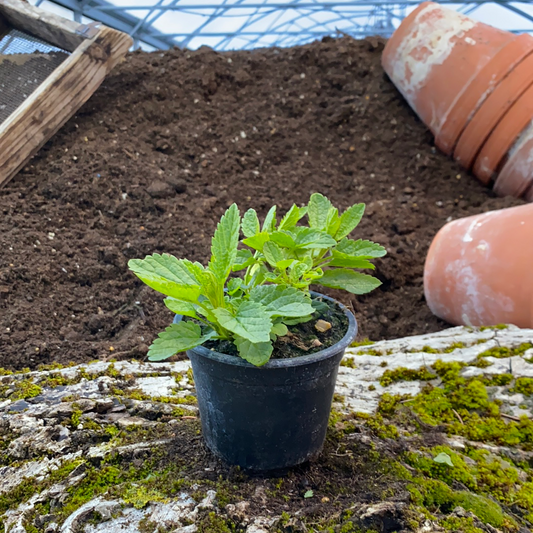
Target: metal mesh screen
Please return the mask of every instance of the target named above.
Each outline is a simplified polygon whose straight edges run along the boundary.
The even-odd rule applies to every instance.
[[[0,124],[4,122],[35,90],[67,57],[69,53],[23,32],[13,29],[0,39]]]

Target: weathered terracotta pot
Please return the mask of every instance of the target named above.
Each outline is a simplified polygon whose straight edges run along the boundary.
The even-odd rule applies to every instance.
[[[446,151],[454,144],[453,138],[464,126],[455,124],[460,113],[456,106],[459,101],[461,113],[467,120],[476,108],[483,93],[478,83],[473,83],[479,75],[490,82],[486,90],[492,87],[489,79],[494,72],[499,78],[506,74],[501,59],[496,62],[492,73],[483,69],[496,57],[504,58],[512,64],[517,61],[516,57],[524,54],[523,46],[529,46],[528,39],[521,40],[521,46],[510,47],[507,54],[502,50],[517,38],[512,34],[475,21],[466,16],[431,2],[424,2],[406,18],[388,41],[382,56],[382,65],[391,79],[423,122],[430,128]],[[448,129],[445,125],[450,114],[455,123]],[[467,94],[472,83],[474,97]]]
[[[519,198],[527,193],[529,188],[533,185],[533,121],[524,131],[509,152],[507,160],[499,174],[494,186],[494,191],[501,196],[511,196]]]
[[[521,206],[487,213],[450,222],[441,229],[431,245],[426,261],[424,275],[424,286],[427,303],[434,314],[452,324],[477,326],[509,323],[525,328],[533,327],[533,240],[533,204]]]
[[[465,168],[470,169],[484,144],[500,121],[516,101],[533,82],[533,55],[528,55],[490,94],[474,115],[458,139],[454,154],[454,158]],[[489,183],[493,168],[488,172],[484,172],[476,176],[485,184]],[[512,144],[514,137],[510,140]]]
[[[530,85],[528,89],[519,97],[494,129],[483,146],[474,164],[473,171],[478,178],[486,184],[494,177],[498,167],[519,136],[533,118],[533,85]]]
[[[528,34],[523,34],[506,44],[481,70],[452,106],[435,140],[438,147],[447,155],[451,154],[465,127],[470,127],[475,124],[479,114],[478,109],[487,107],[482,105],[502,86],[506,81],[506,77],[516,67],[533,51],[533,37]],[[485,139],[492,130],[494,123],[491,127],[482,129],[474,134],[474,140],[478,139],[479,132]],[[471,161],[465,164],[466,168],[470,166],[479,149],[479,145],[473,152]],[[477,120],[477,126],[484,126],[483,121]],[[501,105],[503,109],[498,118],[508,109]],[[488,108],[493,109],[494,103]],[[529,57],[533,60],[533,56]]]

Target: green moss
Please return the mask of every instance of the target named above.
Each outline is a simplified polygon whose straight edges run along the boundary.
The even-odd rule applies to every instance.
[[[508,329],[509,326],[505,324],[497,324],[499,325],[489,326],[483,326],[479,327],[479,331],[492,330],[503,330]]]
[[[70,424],[75,428],[77,428],[81,421],[81,417],[83,413],[79,407],[79,406],[74,403],[72,406],[73,407],[73,411],[70,420]]]
[[[366,338],[361,341],[356,341],[350,344],[350,347],[354,347],[367,346],[375,344],[375,342],[373,341],[371,341],[367,338]]]
[[[383,416],[379,413],[371,415],[366,413],[356,413],[355,416],[359,419],[365,421],[365,426],[371,430],[377,437],[384,439],[397,439],[399,435],[399,432],[397,428],[394,424],[388,423],[384,420]]]
[[[156,489],[146,487],[145,485],[133,484],[124,493],[122,497],[123,500],[137,509],[142,509],[152,502],[159,502],[166,503],[170,500]]]
[[[356,352],[356,355],[363,355],[378,356],[383,356],[384,354],[383,352],[375,349],[369,349],[365,350],[360,350]]]
[[[487,376],[483,378],[484,384],[488,386],[506,386],[512,382],[514,378],[513,374],[506,373],[504,374]],[[533,379],[532,382],[533,384]]]
[[[516,381],[513,387],[509,391],[523,394],[527,396],[533,396],[533,378],[523,377],[519,377]]]
[[[465,344],[462,342],[455,342],[450,345],[443,350],[443,353],[451,353],[458,349],[460,349],[465,348]]]
[[[438,377],[425,368],[417,370],[401,367],[393,370],[386,370],[380,379],[380,384],[384,387],[399,381],[416,381],[423,380],[428,381]]]
[[[198,533],[232,533],[236,531],[235,524],[231,521],[215,514],[214,512],[210,512],[203,518],[197,523],[198,529],[197,528]]]
[[[356,369],[356,365],[353,357],[346,357],[344,358],[343,358],[340,364],[342,366],[354,369],[355,367]]]
[[[14,383],[13,384],[15,390],[10,396],[10,400],[17,400],[31,398],[35,397],[41,394],[42,388],[29,379],[24,379],[26,380],[21,380]]]
[[[513,348],[503,347],[494,347],[479,354],[479,357],[488,357],[488,356],[496,358],[506,358],[519,355],[523,355],[529,349],[533,348],[533,343],[522,343],[517,347]]]
[[[475,526],[473,518],[469,517],[467,518],[449,517],[439,522],[439,525],[444,528],[444,530],[448,532],[469,533],[483,533],[485,531]]]
[[[500,506],[487,498],[467,491],[454,491],[447,484],[442,481],[434,479],[428,479],[421,477],[416,477],[413,484],[408,486],[408,489],[414,502],[427,508],[432,512],[439,511],[446,514],[452,511],[455,507],[459,506],[468,511],[472,512],[483,522],[498,528],[504,524],[504,516]]]

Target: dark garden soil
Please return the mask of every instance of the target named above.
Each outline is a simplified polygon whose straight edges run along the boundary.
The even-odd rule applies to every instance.
[[[356,202],[367,202],[367,214],[353,236],[377,240],[389,250],[388,256],[377,262],[377,275],[383,282],[382,287],[364,298],[337,293],[340,300],[354,308],[361,336],[376,340],[435,331],[447,326],[432,315],[424,301],[422,280],[424,259],[432,238],[447,220],[517,204],[516,200],[495,198],[491,192],[434,149],[431,136],[384,75],[379,62],[384,43],[377,39],[358,41],[342,38],[289,49],[268,49],[249,52],[217,53],[209,49],[130,54],[82,109],[0,194],[0,366],[18,368],[52,362],[84,361],[108,357],[143,357],[154,335],[173,319],[159,295],[141,285],[127,269],[127,260],[158,251],[205,262],[216,221],[234,200],[243,211],[254,206],[263,216],[273,202],[285,211],[293,203],[305,203],[312,191],[320,191],[342,209]]]

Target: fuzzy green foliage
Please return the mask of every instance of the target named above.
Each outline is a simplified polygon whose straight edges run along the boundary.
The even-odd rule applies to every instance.
[[[15,390],[10,396],[10,400],[16,400],[32,398],[37,396],[41,394],[42,390],[40,386],[36,384],[30,379],[23,379],[25,380],[16,381],[13,385]]]
[[[311,300],[309,290],[311,283],[363,295],[382,284],[378,279],[355,270],[375,268],[371,261],[387,254],[383,247],[370,241],[349,239],[348,235],[357,227],[364,213],[364,204],[356,204],[340,215],[327,198],[316,193],[311,195],[308,205],[304,207],[293,206],[278,223],[276,217],[276,206],[272,206],[261,226],[256,211],[250,208],[242,218],[235,203],[222,216],[212,239],[211,258],[208,267],[166,254],[157,254],[129,261],[129,267],[146,285],[167,296],[165,303],[170,310],[189,319],[169,326],[150,346],[148,354],[150,360],[162,360],[200,345],[211,339],[227,340],[235,345],[241,357],[258,367],[266,364],[272,355],[274,341],[288,332],[287,326],[310,320],[320,306],[320,302]],[[244,278],[230,277],[230,273],[245,270]],[[307,215],[308,225],[298,225]],[[240,241],[241,230],[245,238]]]
[[[521,377],[516,380],[516,381],[511,391],[512,392],[520,393],[529,396],[533,396],[533,378]]]
[[[349,345],[351,346],[349,347],[356,347],[367,346],[375,344],[375,341],[372,341],[367,338],[362,339],[364,340],[359,341],[355,341]]]
[[[415,477],[412,484],[407,487],[414,502],[417,504],[425,507],[431,511],[439,510],[444,513],[450,513],[455,507],[459,506],[473,513],[483,522],[498,528],[504,524],[504,515],[499,505],[487,498],[467,491],[454,491],[445,483],[439,480],[420,477]]]
[[[356,368],[356,364],[353,357],[347,357],[343,358],[340,364],[342,366],[354,369]]]
[[[523,355],[529,349],[533,348],[533,343],[523,343],[518,346],[514,348],[502,347],[495,347],[487,350],[478,355],[481,357],[488,357],[488,356],[496,358],[506,358],[519,355]]]
[[[399,381],[428,381],[436,378],[437,376],[429,371],[428,369],[424,368],[416,370],[402,367],[392,370],[386,370],[381,377],[379,382],[384,387]]]

